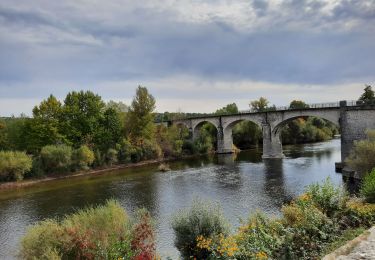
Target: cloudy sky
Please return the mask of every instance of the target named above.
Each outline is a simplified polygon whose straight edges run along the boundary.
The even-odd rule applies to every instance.
[[[0,0],[0,116],[31,112],[32,107],[51,93],[61,99],[71,90],[91,90],[99,94],[106,100],[121,100],[129,104],[137,85],[146,85],[156,98],[158,111],[209,112],[235,101],[241,109],[246,109],[250,100],[264,96],[277,105],[284,105],[295,99],[302,99],[310,103],[355,99],[360,95],[365,84],[375,84],[375,0],[221,0],[63,0]]]

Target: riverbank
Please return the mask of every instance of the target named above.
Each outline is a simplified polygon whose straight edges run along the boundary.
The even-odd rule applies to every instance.
[[[92,169],[85,171],[80,171],[68,174],[61,175],[55,174],[37,179],[29,179],[20,181],[6,182],[0,184],[0,191],[17,189],[24,188],[47,182],[59,180],[75,178],[84,177],[89,175],[93,175],[92,176],[105,174],[112,171],[130,168],[133,168],[150,165],[166,162],[197,157],[198,155],[189,155],[178,158],[167,158],[148,160],[143,161],[135,163],[115,165],[116,166],[107,167]]]
[[[137,208],[147,208],[152,214],[154,221],[158,224],[155,231],[157,235],[156,247],[162,258],[178,259],[179,253],[173,244],[174,236],[170,223],[172,214],[191,205],[192,200],[196,197],[220,202],[223,209],[234,230],[241,224],[239,218],[245,219],[257,210],[261,211],[270,216],[279,216],[282,204],[301,194],[305,186],[311,183],[323,181],[328,177],[337,185],[342,184],[342,176],[334,171],[334,163],[340,155],[340,143],[338,139],[326,142],[313,144],[284,147],[284,151],[287,156],[284,160],[261,160],[261,150],[242,151],[233,163],[233,155],[209,156],[201,156],[168,162],[172,171],[164,173],[158,171],[158,163],[148,166],[133,167],[122,170],[116,170],[96,176],[87,175],[83,177],[58,180],[35,185],[25,188],[6,190],[0,193],[0,259],[15,259],[21,238],[25,233],[28,226],[45,219],[55,217],[60,219],[67,214],[73,213],[80,209],[90,206],[101,205],[108,199],[117,199],[128,213],[132,213]]]
[[[324,257],[323,260],[346,259],[344,260],[359,259],[375,259],[375,226],[374,226],[368,230],[367,230],[360,235],[353,239],[349,241],[344,245],[340,247]]]

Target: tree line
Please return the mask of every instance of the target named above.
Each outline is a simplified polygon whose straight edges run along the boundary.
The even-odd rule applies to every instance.
[[[89,91],[69,92],[62,103],[52,95],[33,108],[33,117],[4,118],[0,120],[0,180],[5,181],[19,180],[25,177],[37,177],[52,174],[59,174],[122,163],[136,162],[164,157],[177,157],[198,152],[196,145],[189,140],[189,130],[173,126],[155,125],[155,100],[145,87],[139,86],[130,107],[115,101],[104,102],[100,96]],[[201,152],[207,152],[200,149]]]
[[[157,119],[169,120],[173,118],[183,117],[187,115],[183,113],[155,113],[155,99],[148,91],[146,87],[139,86],[130,107],[121,102],[104,102],[100,96],[90,91],[69,92],[61,103],[53,94],[34,107],[31,118],[24,116],[0,119],[0,181],[6,181],[19,180],[25,177],[37,177],[53,174],[63,174],[76,171],[108,166],[118,163],[122,164],[166,157],[180,157],[185,155],[210,153],[216,150],[217,132],[216,127],[206,122],[201,128],[199,137],[193,141],[188,129],[180,126],[167,126],[163,124],[154,124]],[[282,143],[289,144],[322,141],[332,138],[338,131],[337,127],[331,123],[319,118],[311,117],[307,118],[299,118],[286,124],[281,131]],[[262,141],[262,133],[260,128],[252,122],[244,121],[237,124],[233,129],[233,137],[234,145],[241,149],[245,149],[260,145]],[[252,110],[263,111],[272,109],[267,99],[263,97],[249,103]],[[233,103],[217,110],[214,114],[221,115],[238,113],[238,106]],[[371,86],[366,86],[365,91],[359,100],[366,102],[372,102],[375,98]],[[290,103],[290,108],[305,108],[309,106],[302,101],[295,100]],[[190,116],[199,114],[187,114]]]

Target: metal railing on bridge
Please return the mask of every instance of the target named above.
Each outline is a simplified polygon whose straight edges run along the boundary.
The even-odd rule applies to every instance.
[[[261,111],[260,111],[253,109],[245,110],[241,110],[236,114],[247,114],[251,113],[268,112],[277,111],[298,110],[310,109],[331,108],[339,108],[341,103],[344,102],[345,106],[361,106],[370,105],[374,106],[375,105],[375,101],[365,102],[366,101],[350,100],[346,100],[344,101],[334,102],[318,103],[306,104],[305,107],[300,107],[280,106],[276,107],[276,106],[269,107]],[[216,116],[220,116],[218,115],[213,113],[209,115],[205,114],[206,115],[199,115],[192,117],[186,117],[180,119],[193,118],[209,117]],[[222,115],[232,115],[230,114],[219,114]]]

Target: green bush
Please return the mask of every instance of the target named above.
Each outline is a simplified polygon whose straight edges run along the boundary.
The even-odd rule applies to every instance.
[[[360,194],[364,197],[366,201],[371,203],[375,203],[375,169],[372,170],[372,171],[364,176],[360,190]]]
[[[74,214],[65,216],[61,221],[53,220],[45,220],[29,228],[21,243],[20,257],[23,259],[129,259],[153,259],[155,256],[155,248],[153,244],[154,235],[148,212],[142,212],[135,220],[131,220],[127,215],[123,208],[117,202],[110,200],[105,205],[81,210]]]
[[[95,159],[95,156],[93,152],[90,148],[85,145],[84,145],[79,148],[73,151],[72,158],[73,163],[76,169],[79,170],[81,169],[86,170],[92,165]]]
[[[118,154],[117,150],[111,148],[109,149],[108,150],[106,154],[106,161],[107,165],[111,166],[116,163],[118,162],[117,154]]]
[[[0,181],[15,181],[22,180],[26,172],[30,170],[32,166],[32,160],[25,152],[11,151],[0,151]]]
[[[207,250],[203,250],[197,246],[197,238],[201,236],[205,238],[210,238],[221,234],[225,236],[229,233],[229,226],[227,221],[224,217],[222,212],[219,206],[214,204],[196,199],[193,201],[192,206],[188,209],[182,210],[172,218],[172,225],[175,235],[175,245],[183,257],[187,258],[191,257],[195,257],[198,259],[206,259],[209,253]]]
[[[345,220],[347,225],[351,227],[369,227],[375,224],[375,204],[367,203],[360,199],[356,198],[357,199],[352,199],[348,201],[345,213]]]
[[[239,228],[238,232],[235,236],[237,244],[237,250],[235,253],[235,259],[257,259],[262,258],[259,256],[264,256],[264,258],[272,257],[273,256],[277,256],[282,249],[283,243],[284,228],[281,222],[276,220],[271,219],[260,213],[257,213],[250,217],[248,221]]]
[[[198,151],[197,152],[197,148],[194,143],[190,140],[184,140],[183,143],[182,147],[183,153],[190,155],[196,154]]]
[[[363,175],[371,171],[375,166],[375,130],[368,130],[367,133],[367,140],[363,140],[355,142],[351,152],[346,161],[347,165],[352,169]]]
[[[40,153],[41,163],[42,161],[42,167],[45,173],[64,173],[69,171],[71,166],[72,150],[73,149],[69,146],[65,145],[48,145],[43,147]]]
[[[118,146],[118,161],[121,163],[127,163],[131,161],[131,154],[133,150],[134,149],[132,145],[127,139],[123,139]]]
[[[346,203],[348,199],[348,194],[344,186],[336,187],[328,177],[324,182],[320,184],[318,183],[312,184],[307,187],[306,191],[306,195],[310,197],[315,206],[322,210],[327,216],[332,217],[336,213],[344,208]]]
[[[314,205],[310,199],[306,197],[306,199],[299,199],[289,205],[285,205],[282,207],[283,219],[285,230],[283,245],[283,249],[280,253],[280,258],[287,259],[314,259],[318,257],[325,246],[335,239],[339,229],[337,225]]]
[[[142,152],[142,158],[143,160],[147,160],[160,158],[162,154],[162,152],[159,146],[156,142],[146,139],[142,142],[141,146]]]

